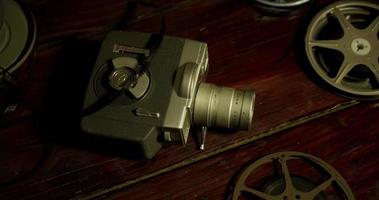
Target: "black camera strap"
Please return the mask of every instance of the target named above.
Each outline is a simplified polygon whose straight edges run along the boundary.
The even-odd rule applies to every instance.
[[[137,58],[139,65],[136,70],[137,74],[139,74],[149,67],[149,63],[150,63],[153,57],[153,56],[160,45],[163,39],[165,31],[165,21],[163,17],[162,17],[161,21],[161,25],[160,32],[157,34],[152,34],[149,39],[145,46],[145,49],[149,49],[150,50],[150,54],[147,56],[142,55],[144,54],[140,54]]]

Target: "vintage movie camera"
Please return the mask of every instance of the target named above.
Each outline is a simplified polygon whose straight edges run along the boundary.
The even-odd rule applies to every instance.
[[[191,124],[204,128],[211,127],[241,130],[249,130],[251,125],[255,95],[254,91],[243,91],[231,88],[218,86],[204,82],[208,69],[208,59],[207,44],[202,42],[162,35],[132,32],[126,32],[114,31],[109,34],[103,42],[92,73],[87,89],[83,107],[85,113],[81,122],[81,126],[84,132],[119,139],[135,145],[135,151],[141,151],[146,158],[152,158],[162,146],[164,142],[186,144]]]

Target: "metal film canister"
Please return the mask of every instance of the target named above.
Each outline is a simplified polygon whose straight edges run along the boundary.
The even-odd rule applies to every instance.
[[[23,9],[23,7],[14,0],[0,0],[0,65],[1,69],[0,70],[4,70],[11,74],[19,68],[25,62],[32,51],[36,40],[36,26],[35,21],[31,13]]]

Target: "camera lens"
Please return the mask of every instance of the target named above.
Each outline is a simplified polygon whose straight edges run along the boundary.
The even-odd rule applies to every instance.
[[[253,113],[253,106],[255,98],[255,92],[238,90],[233,88],[219,86],[212,84],[204,83],[200,83],[195,99],[194,112],[193,114],[194,124],[202,126],[237,129],[240,130],[250,130]]]

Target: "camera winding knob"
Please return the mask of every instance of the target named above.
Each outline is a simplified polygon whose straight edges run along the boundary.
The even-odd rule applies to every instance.
[[[116,90],[120,90],[125,89],[131,87],[135,84],[135,73],[131,70],[127,68],[119,68],[121,69],[116,69],[110,74],[109,79],[109,84],[112,88]]]
[[[148,90],[150,83],[150,78],[148,75],[147,71],[142,72],[141,74],[137,74],[136,69],[138,66],[138,62],[135,58],[129,57],[119,57],[112,59],[113,70],[108,77],[108,81],[110,86],[114,89],[119,91],[123,90],[127,90],[134,98],[138,99],[142,97]]]

